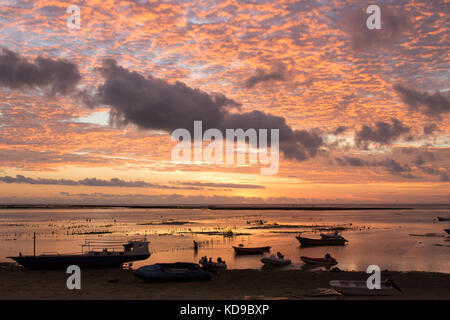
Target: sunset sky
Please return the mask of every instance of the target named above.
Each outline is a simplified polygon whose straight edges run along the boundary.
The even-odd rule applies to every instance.
[[[268,203],[450,203],[450,55],[450,0],[393,1],[329,0],[277,1],[250,0],[244,1],[107,1],[0,1],[0,204],[21,203],[116,204]],[[171,150],[176,144],[169,135],[177,128],[192,128],[193,120],[202,120],[205,128],[280,129],[280,166],[277,175],[260,175],[261,165],[233,165],[176,163],[171,161]],[[381,7],[381,30],[368,30],[366,9],[372,3]],[[81,29],[70,29],[66,23],[66,9],[74,3],[81,9]]]

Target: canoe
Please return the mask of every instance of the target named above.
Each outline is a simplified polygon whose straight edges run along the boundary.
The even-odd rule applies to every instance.
[[[197,264],[191,263],[186,263],[178,262],[176,263],[160,263],[152,265],[144,266],[134,271],[133,272],[135,276],[143,280],[151,282],[171,282],[200,281],[206,281],[211,279],[211,274],[208,272],[202,270]]]
[[[272,265],[276,265],[280,266],[283,265],[287,265],[291,264],[291,260],[289,259],[279,258],[273,255],[272,255],[268,257],[263,257],[261,260],[262,263],[266,265],[267,264]]]
[[[233,246],[234,249],[236,254],[242,254],[240,255],[247,254],[262,254],[267,251],[270,251],[271,247],[270,246],[262,247],[237,247]]]
[[[328,283],[335,290],[344,295],[359,296],[387,296],[395,294],[394,287],[393,287],[385,283],[381,283],[381,289],[368,289],[366,281],[361,281],[339,280],[333,280]]]
[[[439,216],[437,217],[438,221],[450,221],[450,217],[441,217]]]
[[[346,239],[342,237],[338,238],[315,239],[302,237],[297,235],[296,239],[300,242],[301,246],[324,246],[328,245],[333,246],[344,245],[347,241]]]
[[[448,229],[444,229],[444,231],[448,234],[450,234],[450,228]]]
[[[300,259],[307,264],[324,265],[333,265],[337,264],[337,261],[335,259],[331,258],[332,259],[320,258],[315,258],[303,256],[301,256]]]

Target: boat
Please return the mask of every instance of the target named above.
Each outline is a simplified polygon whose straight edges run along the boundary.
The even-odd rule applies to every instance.
[[[315,258],[303,256],[300,257],[300,258],[305,264],[316,265],[330,265],[328,266],[336,265],[338,262],[333,258]]]
[[[208,261],[206,255],[199,260],[199,264],[201,265],[203,270],[210,271],[216,271],[222,269],[226,269],[227,267],[226,263],[219,257],[216,262],[212,261],[211,257]]]
[[[437,217],[438,221],[450,221],[450,217],[441,217],[439,216]]]
[[[176,262],[178,263],[160,263],[152,265],[143,266],[132,272],[135,276],[143,280],[151,282],[175,282],[198,281],[206,281],[211,279],[211,273],[206,271],[202,270],[198,264],[190,263]]]
[[[401,291],[393,282],[393,281],[389,279],[384,282],[380,284],[380,289],[369,289],[367,286],[367,281],[340,280],[333,280],[328,283],[334,289],[340,293],[344,295],[359,296],[389,296],[394,294],[396,290]]]
[[[254,254],[262,254],[265,252],[270,251],[271,247],[270,246],[260,247],[243,247],[243,245],[239,245],[238,247],[233,246],[234,249],[236,254],[241,255],[247,254],[245,255]]]
[[[300,242],[301,246],[324,246],[328,245],[333,246],[344,245],[347,241],[346,239],[341,236],[337,237],[329,238],[323,238],[319,239],[300,237],[302,236],[297,236],[296,239]]]
[[[283,266],[292,264],[290,259],[285,259],[283,255],[277,255],[279,256],[272,255],[265,257],[262,258],[261,261],[264,265]]]
[[[448,229],[444,229],[444,231],[448,234],[450,234],[450,228]]]
[[[82,247],[82,252],[71,254],[47,253],[36,255],[34,250],[34,255],[22,255],[20,252],[18,256],[11,256],[7,258],[12,259],[27,269],[33,270],[36,269],[64,269],[71,265],[76,265],[82,268],[95,268],[122,267],[124,263],[128,263],[133,261],[144,260],[150,257],[149,246],[149,242],[144,239],[135,239],[127,242],[116,240],[86,240]]]

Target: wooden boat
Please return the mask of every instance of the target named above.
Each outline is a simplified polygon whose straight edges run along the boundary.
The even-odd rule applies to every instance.
[[[241,255],[259,254],[263,254],[265,252],[270,251],[271,247],[270,246],[260,247],[244,247],[240,245],[240,246],[237,247],[233,246],[234,249],[236,254]]]
[[[359,296],[389,296],[395,293],[394,289],[401,290],[390,281],[386,281],[380,284],[381,289],[368,289],[366,281],[337,280],[333,280],[328,283],[335,290],[344,295]]]
[[[346,239],[342,237],[328,238],[315,239],[311,238],[307,238],[299,236],[295,238],[300,242],[301,246],[327,246],[325,245],[333,246],[344,245],[347,241]]]
[[[301,256],[300,259],[307,264],[316,265],[336,265],[337,263],[337,261],[333,258],[315,258],[303,256]]]
[[[143,280],[151,282],[175,282],[198,281],[206,281],[211,279],[211,273],[201,269],[198,264],[190,263],[176,262],[178,263],[160,263],[152,265],[144,266],[132,272],[137,277]]]
[[[111,240],[86,240],[82,247],[82,252],[78,254],[60,254],[56,253],[36,255],[21,255],[9,257],[27,269],[64,269],[71,265],[76,265],[82,268],[95,268],[118,267],[122,267],[124,263],[140,260],[144,260],[151,256],[148,247],[150,241],[140,240],[131,240],[124,244],[123,241]],[[84,253],[85,248],[89,249]]]
[[[448,234],[450,234],[450,228],[448,229],[444,229],[444,231]]]
[[[450,221],[450,217],[441,217],[439,216],[437,217],[438,221]]]

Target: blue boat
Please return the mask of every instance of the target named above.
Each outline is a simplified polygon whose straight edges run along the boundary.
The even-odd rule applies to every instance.
[[[133,272],[135,276],[143,280],[151,282],[171,282],[200,281],[206,281],[211,279],[211,273],[204,271],[200,268],[198,264],[177,262],[178,263],[160,263],[141,267]]]

